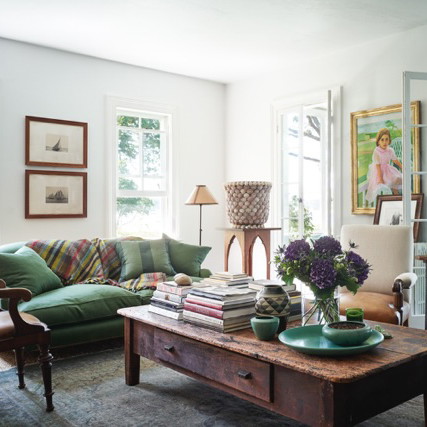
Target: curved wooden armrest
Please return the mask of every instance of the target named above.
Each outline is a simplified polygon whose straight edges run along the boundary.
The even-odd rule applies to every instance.
[[[403,296],[403,292],[402,292],[404,284],[403,280],[399,279],[394,280],[393,289],[393,294],[394,298],[393,303],[394,307],[400,312],[403,306],[403,300],[404,300]]]
[[[416,282],[418,277],[415,273],[408,272],[398,275],[395,279],[395,283],[397,280],[401,280],[403,289],[409,289],[413,286],[414,286]]]
[[[24,335],[38,332],[44,330],[44,327],[41,325],[34,325],[26,322],[21,316],[19,311],[17,307],[20,300],[29,301],[32,297],[32,293],[28,289],[22,288],[7,288],[4,280],[0,279],[0,298],[4,298],[9,299],[9,306],[8,308],[9,314],[15,327],[15,335]]]

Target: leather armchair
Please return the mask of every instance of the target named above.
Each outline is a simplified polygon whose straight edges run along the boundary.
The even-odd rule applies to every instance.
[[[411,226],[350,225],[343,225],[341,232],[341,244],[344,249],[348,249],[350,241],[356,245],[353,250],[369,262],[372,269],[368,278],[355,295],[341,287],[340,308],[340,314],[345,315],[345,308],[360,307],[364,309],[364,319],[407,326],[410,313],[410,306],[409,299],[410,291],[418,277],[412,272],[413,260],[413,232]]]
[[[46,410],[50,413],[54,408],[52,401],[51,362],[53,358],[49,351],[50,339],[50,331],[45,324],[41,322],[35,317],[27,313],[19,312],[17,306],[20,300],[29,301],[32,296],[31,292],[27,289],[23,288],[7,288],[4,280],[0,280],[0,299],[4,299],[8,300],[8,311],[0,311],[0,351],[5,351],[14,350],[17,367],[17,372],[20,390],[25,388],[24,375],[24,363],[25,365],[24,351],[26,346],[30,346],[37,345],[40,353],[39,358],[45,391],[44,395],[46,399]]]

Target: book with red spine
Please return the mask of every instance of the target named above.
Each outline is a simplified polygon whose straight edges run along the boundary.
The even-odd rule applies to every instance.
[[[253,299],[245,301],[226,304],[222,304],[221,305],[222,301],[204,298],[198,298],[194,295],[190,294],[184,300],[192,304],[196,304],[218,310],[226,311],[237,308],[254,306],[255,302]]]
[[[191,304],[187,299],[184,303],[184,310],[187,310],[193,312],[220,319],[227,319],[251,314],[255,315],[255,307],[254,305],[223,311],[225,310],[219,310],[197,304]]]

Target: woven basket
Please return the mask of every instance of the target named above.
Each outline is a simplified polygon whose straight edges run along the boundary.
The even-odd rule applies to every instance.
[[[229,182],[224,185],[226,193],[227,208],[227,212],[230,223],[235,228],[262,228],[267,221],[269,213],[269,202],[270,192],[272,184],[270,182],[254,181],[241,181],[237,182]]]

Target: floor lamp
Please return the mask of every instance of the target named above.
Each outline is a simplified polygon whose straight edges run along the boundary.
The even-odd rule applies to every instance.
[[[206,186],[207,185],[196,185],[195,189],[194,189],[189,197],[185,203],[187,205],[200,205],[200,215],[199,238],[199,246],[201,246],[202,224],[202,205],[209,205],[218,204],[218,203],[213,196]]]

